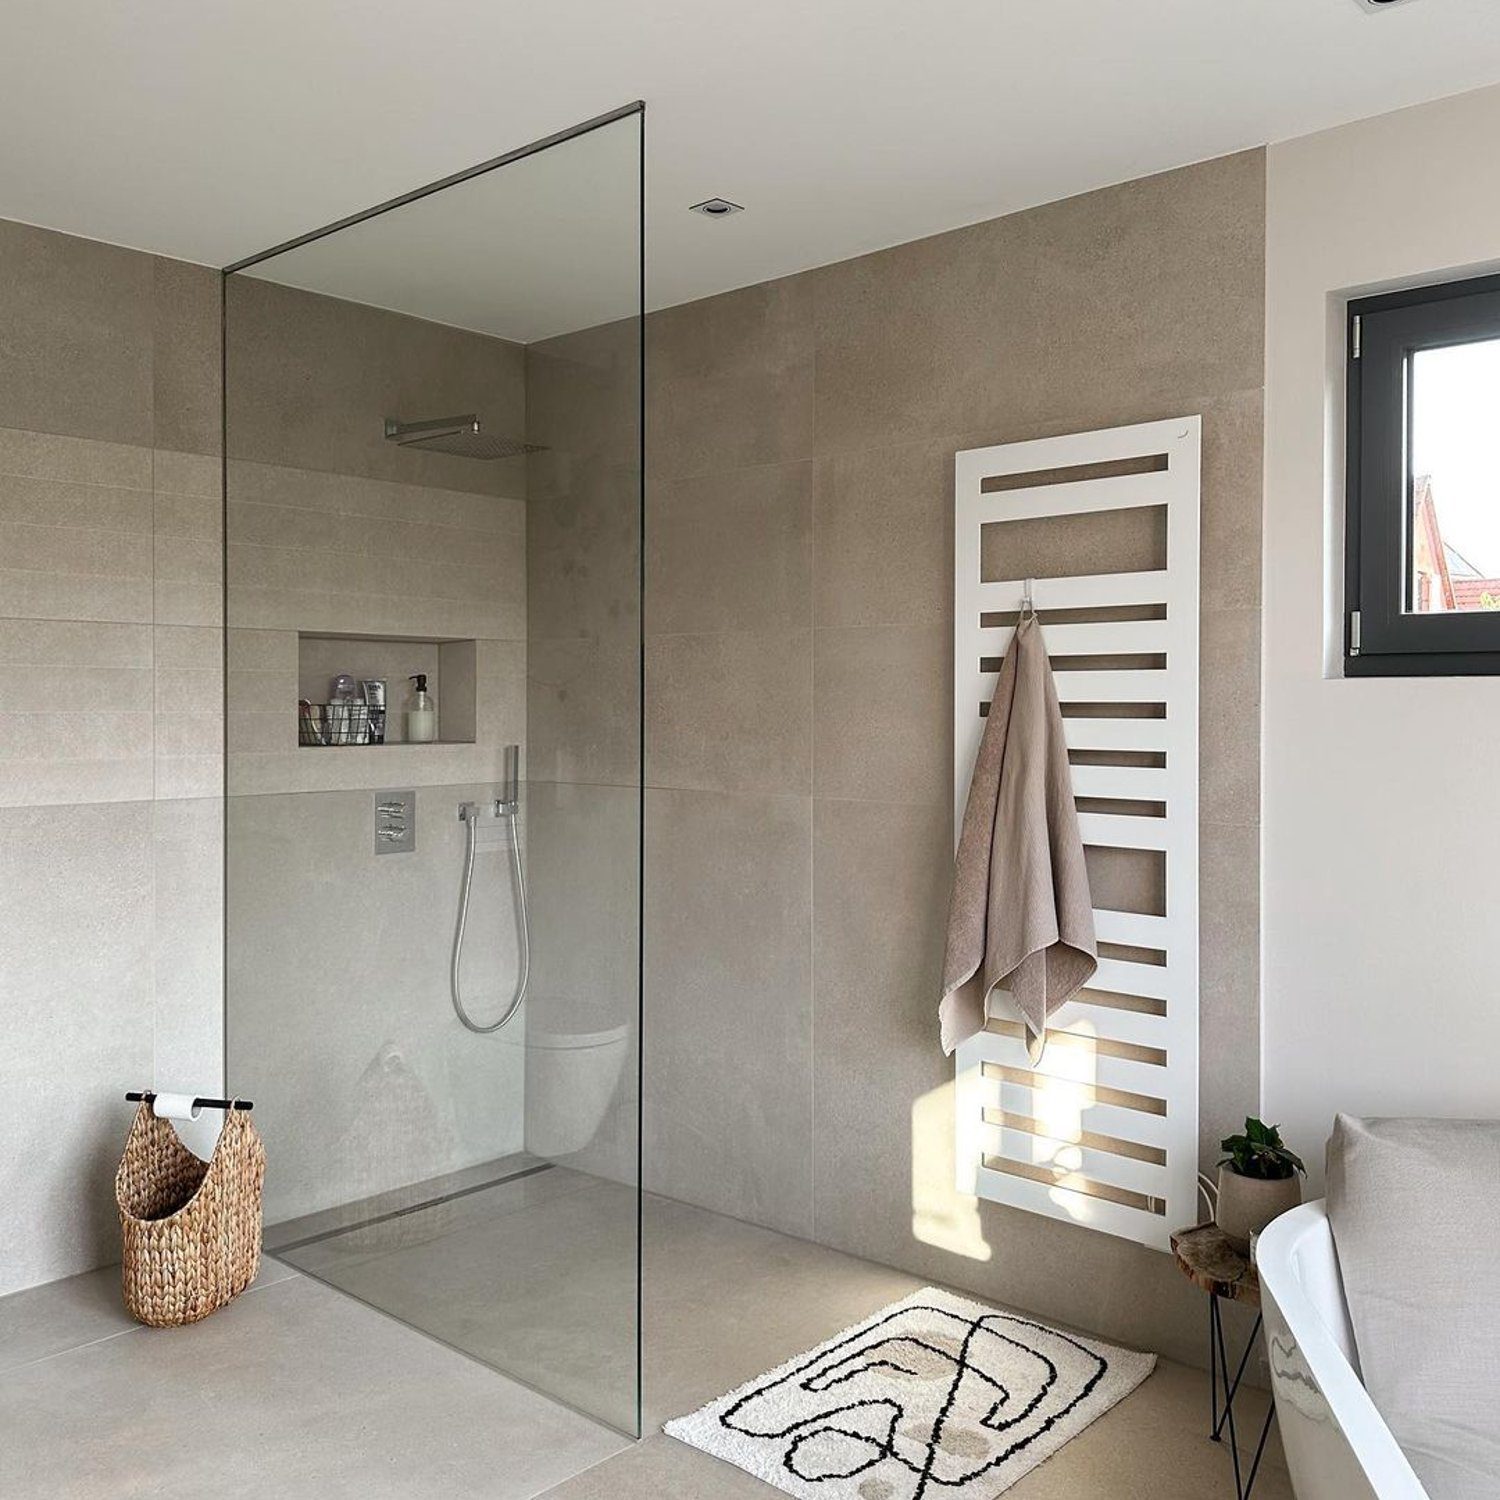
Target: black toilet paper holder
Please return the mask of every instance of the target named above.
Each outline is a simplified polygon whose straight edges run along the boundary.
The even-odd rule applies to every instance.
[[[240,1099],[232,1100],[223,1098],[195,1097],[193,1101],[193,1107],[226,1110],[251,1111],[254,1106],[252,1101]],[[127,1101],[152,1103],[157,1096],[152,1091],[127,1091],[125,1097]]]

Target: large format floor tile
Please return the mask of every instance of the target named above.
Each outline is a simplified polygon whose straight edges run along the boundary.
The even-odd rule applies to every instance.
[[[283,1253],[302,1270],[619,1430],[636,1430],[637,1202],[634,1190],[562,1168],[549,1169],[446,1201],[367,1230],[339,1233]]]
[[[120,1268],[110,1267],[41,1285],[0,1299],[0,1379],[22,1366],[141,1329],[122,1306]],[[249,1291],[255,1291],[296,1274],[292,1269],[263,1255],[260,1270]]]
[[[0,1493],[99,1500],[146,1496],[378,1497],[605,1500],[746,1500],[774,1493],[756,1479],[661,1434],[661,1424],[762,1373],[920,1286],[913,1276],[680,1203],[648,1197],[643,1208],[644,1441],[636,1444],[341,1293],[268,1260],[259,1286],[205,1323],[169,1333],[135,1328],[119,1309],[113,1270],[0,1299]],[[402,1236],[334,1235],[292,1252],[357,1293],[564,1395],[598,1395],[588,1383],[613,1380],[624,1393],[631,1368],[634,1192],[560,1168],[453,1200],[446,1216],[402,1228]],[[1233,1494],[1228,1446],[1207,1440],[1208,1382],[1204,1373],[1165,1360],[1139,1389],[1007,1492],[1015,1500],[1206,1500]],[[1255,1491],[1260,1500],[1292,1500],[1283,1458],[1273,1435]],[[1236,1406],[1243,1447],[1257,1435],[1267,1398],[1247,1389]]]
[[[546,1500],[749,1500],[775,1492],[749,1475],[660,1433],[660,1426],[809,1348],[923,1284],[908,1275],[680,1204],[647,1199],[644,1256],[644,1441],[550,1490]],[[1228,1448],[1206,1437],[1209,1397],[1207,1374],[1162,1360],[1141,1387],[1007,1492],[1006,1500],[1203,1500],[1234,1494]],[[1273,1432],[1255,1488],[1256,1500],[1293,1500],[1279,1444]],[[1243,1445],[1252,1446],[1266,1408],[1264,1394],[1242,1390],[1236,1409]]]
[[[0,1380],[0,1494],[92,1500],[263,1495],[285,1500],[434,1496],[522,1500],[616,1451],[623,1442],[616,1434],[307,1278],[295,1276],[247,1294],[205,1322],[172,1332],[138,1329],[25,1364]]]

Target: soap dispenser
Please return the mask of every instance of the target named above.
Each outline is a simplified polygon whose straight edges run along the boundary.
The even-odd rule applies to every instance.
[[[413,695],[410,706],[405,714],[406,738],[409,743],[430,743],[436,739],[437,719],[433,701],[427,690],[427,674],[419,673],[409,677],[413,687]]]

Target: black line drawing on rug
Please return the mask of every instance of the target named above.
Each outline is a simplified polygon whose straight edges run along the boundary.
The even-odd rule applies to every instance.
[[[744,1393],[719,1416],[721,1426],[747,1437],[787,1443],[780,1461],[789,1474],[810,1485],[851,1479],[891,1464],[914,1483],[899,1500],[917,1500],[968,1485],[1032,1445],[1085,1400],[1107,1373],[1109,1363],[1092,1349],[1056,1329],[1013,1315],[989,1312],[971,1318],[928,1303],[901,1307],[816,1353],[795,1368]],[[1036,1377],[1013,1391],[981,1368],[989,1339],[1020,1353]],[[870,1373],[911,1382],[906,1400],[883,1397],[818,1402]],[[1068,1372],[1070,1391],[1056,1389],[1063,1377],[1056,1362],[1033,1343],[1051,1339],[1080,1356],[1081,1370]],[[994,1442],[976,1438],[970,1427],[949,1427],[957,1410],[980,1411],[977,1421]],[[934,1343],[933,1324],[952,1326],[953,1338]],[[785,1422],[785,1404],[805,1414]],[[1012,1334],[1042,1335],[1031,1344]]]

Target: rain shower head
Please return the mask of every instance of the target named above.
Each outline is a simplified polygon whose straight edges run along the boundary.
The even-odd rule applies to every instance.
[[[496,460],[545,451],[545,447],[513,438],[491,435],[484,432],[478,415],[472,413],[457,416],[408,422],[387,417],[384,423],[384,437],[397,445],[482,460]]]

